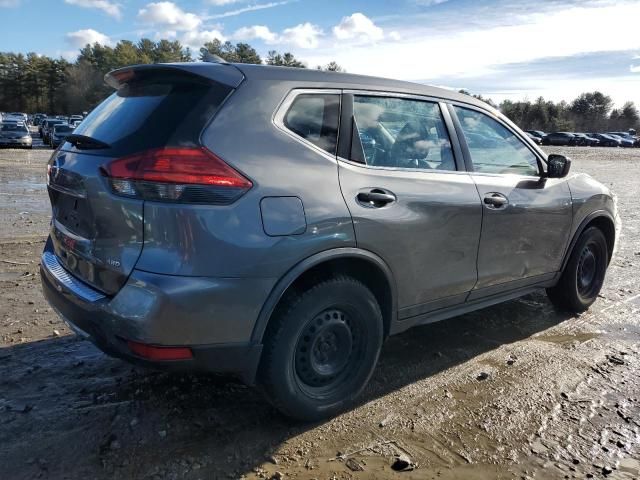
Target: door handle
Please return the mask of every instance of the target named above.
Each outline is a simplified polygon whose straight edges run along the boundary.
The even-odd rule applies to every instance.
[[[491,209],[500,209],[505,207],[509,204],[507,197],[502,194],[495,192],[486,194],[483,201],[486,206]]]
[[[379,208],[389,204],[396,200],[396,196],[392,192],[377,188],[359,192],[356,197],[358,202],[363,206],[370,208]]]

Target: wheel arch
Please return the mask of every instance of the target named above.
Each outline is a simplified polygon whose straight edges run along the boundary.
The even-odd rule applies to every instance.
[[[594,226],[600,229],[603,233],[607,242],[608,256],[608,263],[612,258],[615,246],[616,236],[615,222],[610,213],[604,210],[599,210],[591,213],[584,218],[576,230],[564,256],[561,271],[564,271],[573,250],[581,234],[588,228]]]
[[[255,324],[250,343],[258,344],[262,343],[268,328],[269,323],[278,306],[286,296],[302,290],[323,278],[328,278],[337,274],[345,274],[353,277],[365,284],[372,292],[380,304],[384,322],[384,336],[388,336],[392,324],[396,321],[397,309],[396,287],[392,272],[384,260],[377,255],[369,251],[357,248],[337,248],[318,253],[301,261],[291,269],[278,281],[265,301]]]

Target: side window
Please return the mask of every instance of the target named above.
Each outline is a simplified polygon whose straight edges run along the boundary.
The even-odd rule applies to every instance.
[[[354,99],[354,116],[364,156],[364,160],[367,165],[389,167],[446,170],[456,170],[451,144],[438,103],[409,99],[356,95]]]
[[[455,106],[455,110],[461,125],[470,153],[474,171],[486,173],[531,175],[538,175],[539,169],[537,157],[529,150],[525,144],[505,127],[487,115],[476,111]]]
[[[288,129],[322,149],[333,155],[336,155],[337,137],[340,108],[340,100],[338,94],[299,94],[294,100],[284,118],[284,124]]]

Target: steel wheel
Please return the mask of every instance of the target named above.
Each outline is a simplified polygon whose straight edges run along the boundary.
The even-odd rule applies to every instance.
[[[349,313],[343,308],[331,308],[320,313],[308,322],[298,342],[295,355],[295,372],[301,387],[313,389],[316,395],[329,392],[335,388],[339,388],[341,382],[353,371],[361,350],[361,339],[358,333],[358,325],[357,314]]]

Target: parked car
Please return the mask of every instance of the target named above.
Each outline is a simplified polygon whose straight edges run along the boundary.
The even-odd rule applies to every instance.
[[[52,148],[56,148],[74,131],[74,127],[67,124],[59,124],[53,126],[50,137],[50,145]]]
[[[45,117],[46,119],[46,114],[38,113],[36,113],[33,118],[33,125],[35,126],[39,126],[41,122]]]
[[[14,112],[7,114],[9,118],[14,118],[28,126],[28,116],[26,113],[18,112]]]
[[[546,134],[545,132],[538,130],[527,130],[526,133],[539,138],[542,139]]]
[[[567,132],[554,132],[546,135],[542,139],[542,145],[572,146],[577,146],[577,140],[575,136],[571,133]]]
[[[542,137],[537,136],[532,134],[527,131],[526,134],[532,141],[538,145],[541,145],[542,143]]]
[[[606,134],[594,133],[589,133],[589,137],[590,136],[597,139],[600,141],[600,146],[609,147],[618,147],[622,144],[621,140],[612,136]]]
[[[584,133],[573,133],[573,134],[576,139],[576,144],[579,146],[598,146],[600,142],[599,140],[588,135]]]
[[[448,90],[392,80],[321,71],[242,64],[215,64],[202,62],[133,66],[108,73],[106,81],[118,90],[95,109],[49,159],[47,184],[52,206],[51,230],[41,258],[42,287],[47,300],[72,328],[110,354],[143,365],[173,369],[198,369],[239,375],[246,383],[260,382],[271,401],[287,415],[307,421],[333,415],[352,404],[372,376],[384,339],[411,327],[451,317],[545,288],[555,305],[573,312],[584,312],[598,297],[616,242],[617,203],[608,188],[585,174],[569,175],[570,159],[560,155],[546,155],[504,116],[480,100]]]
[[[635,147],[640,147],[640,137],[631,132],[635,132],[635,130],[631,129],[630,128],[630,132],[611,132],[612,133],[621,137],[626,138],[633,141]]]
[[[23,123],[3,122],[0,126],[0,146],[19,147],[32,149],[32,139],[27,126]]]
[[[42,127],[42,139],[45,144],[49,145],[51,141],[50,137],[53,126],[67,123],[63,120],[59,119],[53,119],[49,118],[49,119],[44,120]]]
[[[621,146],[625,148],[631,148],[635,146],[635,139],[630,136],[627,134],[620,135],[620,134],[608,132],[607,135],[608,135],[615,138],[620,140],[621,142]]]

